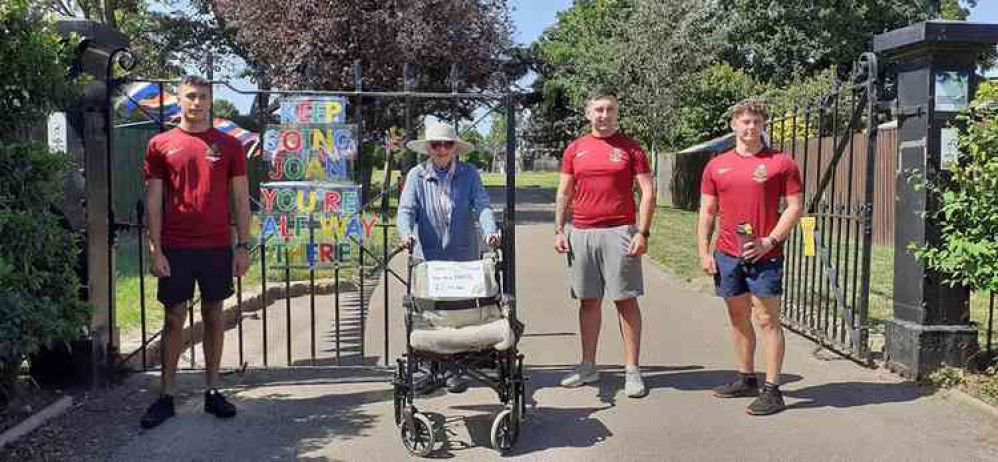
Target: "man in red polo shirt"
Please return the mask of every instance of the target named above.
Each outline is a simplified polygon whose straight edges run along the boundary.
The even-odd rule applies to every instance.
[[[212,99],[210,82],[198,77],[186,77],[177,89],[182,118],[178,127],[153,137],[148,144],[144,173],[147,181],[149,245],[152,273],[159,278],[157,298],[166,308],[162,338],[161,394],[142,417],[141,425],[145,428],[155,427],[175,414],[173,395],[177,363],[183,346],[183,330],[187,312],[186,303],[193,298],[195,281],[200,289],[202,318],[205,326],[204,350],[206,365],[205,411],[221,418],[233,417],[237,409],[216,389],[219,385],[219,368],[224,342],[223,301],[233,294],[233,276],[243,276],[248,268],[250,210],[245,157],[240,141],[213,128],[209,116]],[[234,246],[230,224],[230,197],[233,202],[238,239]]]
[[[599,381],[595,360],[600,329],[602,299],[607,296],[616,303],[626,355],[624,392],[628,397],[637,398],[648,394],[639,370],[641,318],[637,297],[643,294],[641,256],[646,252],[655,201],[648,160],[637,142],[618,132],[618,100],[613,92],[599,89],[587,99],[586,116],[591,124],[591,132],[571,143],[564,152],[557,196],[554,249],[560,253],[568,253],[572,297],[580,300],[579,318],[582,355],[580,364],[560,382],[563,387],[574,387]],[[634,199],[634,182],[639,186],[641,197],[640,209],[636,207]],[[565,226],[570,205],[572,212],[572,228],[566,237]]]
[[[778,386],[784,357],[785,341],[780,321],[780,297],[782,293],[783,257],[781,247],[802,214],[802,185],[799,169],[792,158],[763,144],[762,135],[768,116],[765,102],[749,100],[733,107],[731,125],[736,137],[736,148],[710,160],[703,172],[698,230],[698,248],[703,270],[714,276],[718,296],[724,297],[730,319],[740,377],[734,382],[715,388],[714,395],[723,398],[758,396],[746,409],[751,415],[769,415],[785,408]],[[753,314],[758,322],[766,357],[766,382],[760,391],[753,363],[756,337],[751,318]],[[710,246],[716,215],[719,219],[720,232],[713,253]],[[786,207],[780,212],[781,200],[785,200]]]

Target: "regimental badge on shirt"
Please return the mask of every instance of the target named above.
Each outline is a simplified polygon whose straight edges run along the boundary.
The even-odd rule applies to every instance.
[[[209,148],[206,154],[207,159],[213,163],[221,160],[221,153],[220,149],[216,144],[212,143]]]
[[[613,162],[621,162],[623,159],[623,152],[622,150],[618,148],[614,148],[611,152],[609,156],[609,160]]]
[[[765,164],[760,164],[752,173],[753,180],[759,183],[764,183],[768,178],[767,169]]]

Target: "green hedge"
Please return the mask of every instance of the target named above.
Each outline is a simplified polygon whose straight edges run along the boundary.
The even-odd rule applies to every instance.
[[[80,246],[55,209],[63,194],[63,181],[72,163],[67,153],[51,152],[46,145],[25,139],[26,134],[45,126],[45,117],[53,110],[63,105],[74,92],[74,83],[67,81],[70,48],[55,31],[52,23],[31,11],[28,0],[8,0],[0,3],[0,96],[0,401],[8,399],[13,389],[12,385],[25,358],[46,345],[80,338],[85,335],[91,307],[79,299],[80,285],[74,266],[78,260]]]

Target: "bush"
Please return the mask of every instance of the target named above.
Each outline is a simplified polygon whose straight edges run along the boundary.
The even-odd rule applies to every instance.
[[[976,291],[998,291],[998,109],[993,98],[997,91],[993,84],[984,83],[971,109],[958,117],[960,160],[952,166],[950,174],[942,175],[930,171],[926,177],[926,172],[913,172],[914,180],[934,195],[940,206],[935,218],[940,222],[941,237],[937,245],[914,246],[915,254],[929,268],[942,274],[947,284],[965,286]]]
[[[945,366],[930,374],[927,381],[934,386],[939,388],[946,389],[957,387],[966,383],[966,371],[962,369]]]
[[[63,226],[53,206],[61,200],[64,177],[73,164],[67,153],[52,152],[43,144],[23,139],[32,127],[45,126],[44,118],[73,94],[74,85],[67,80],[69,48],[55,32],[51,23],[32,13],[27,0],[8,0],[0,4],[0,97],[0,237],[0,322],[0,400],[10,398],[13,383],[25,358],[47,345],[81,338],[85,332],[91,307],[79,299],[80,285],[74,266],[77,261],[79,246],[75,236]]]
[[[998,402],[998,376],[993,374],[984,375],[979,385],[979,392],[981,396],[993,403]]]
[[[79,250],[77,239],[63,227],[58,216],[50,212],[50,205],[60,194],[63,175],[70,162],[65,154],[50,152],[45,146],[34,143],[0,145],[0,207],[0,235],[9,238],[0,240],[0,376],[0,394],[6,394],[9,384],[13,381],[24,358],[55,342],[76,340],[84,335],[91,308],[79,298],[80,284],[74,267]]]

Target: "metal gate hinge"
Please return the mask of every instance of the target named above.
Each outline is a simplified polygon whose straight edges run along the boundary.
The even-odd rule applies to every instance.
[[[927,114],[927,110],[926,105],[917,105],[913,106],[898,106],[897,113],[896,117],[901,120],[911,117],[921,117]]]

